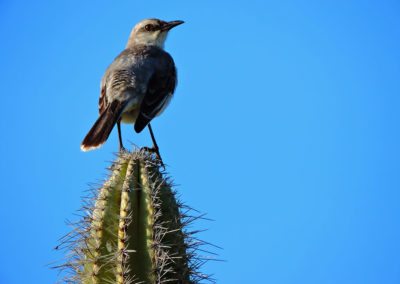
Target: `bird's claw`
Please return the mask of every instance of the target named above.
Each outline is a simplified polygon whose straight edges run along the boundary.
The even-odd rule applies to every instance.
[[[142,147],[142,149],[150,153],[154,153],[156,155],[156,159],[157,158],[161,165],[164,169],[165,171],[165,166],[163,162],[160,154],[158,148],[153,147],[149,147],[145,146],[146,147]]]
[[[145,146],[141,148],[143,150],[151,153],[155,153],[156,151],[154,147],[150,147],[152,148]]]

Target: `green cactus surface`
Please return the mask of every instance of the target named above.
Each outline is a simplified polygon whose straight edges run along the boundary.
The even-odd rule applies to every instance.
[[[194,232],[187,231],[187,226],[198,217],[188,216],[189,208],[178,202],[170,181],[160,170],[159,164],[148,152],[139,150],[132,153],[122,152],[111,166],[108,180],[93,195],[93,199],[87,199],[84,209],[87,213],[75,227],[74,231],[63,238],[62,245],[70,251],[67,262],[59,267],[68,268],[70,273],[64,280],[69,283],[82,283],[86,284],[109,283],[199,283],[203,280],[213,281],[207,276],[198,271],[205,259],[197,255],[198,247],[205,244],[193,236]]]

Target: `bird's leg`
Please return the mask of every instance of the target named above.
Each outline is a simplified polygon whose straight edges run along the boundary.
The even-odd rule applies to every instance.
[[[118,134],[119,142],[119,150],[120,152],[125,150],[125,148],[123,146],[121,131],[121,119],[119,119],[117,123]]]
[[[159,150],[159,148],[155,139],[153,131],[150,123],[149,122],[148,127],[151,137],[153,144],[153,148],[149,149],[147,148],[145,149],[152,151],[150,152],[155,152],[155,153],[161,164],[165,169],[165,167],[161,157]]]

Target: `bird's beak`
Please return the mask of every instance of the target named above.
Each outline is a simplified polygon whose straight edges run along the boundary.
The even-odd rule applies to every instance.
[[[175,27],[184,23],[184,21],[176,20],[174,21],[167,22],[163,25],[162,30],[164,31],[168,31]]]

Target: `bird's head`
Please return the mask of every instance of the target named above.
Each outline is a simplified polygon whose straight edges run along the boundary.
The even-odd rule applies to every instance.
[[[163,48],[166,38],[168,33],[172,28],[184,23],[185,22],[179,20],[173,21],[168,22],[157,19],[145,19],[140,22],[133,28],[128,41],[127,47],[140,44],[145,45],[154,45]]]

